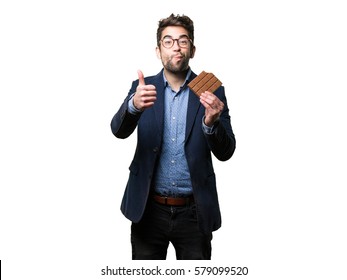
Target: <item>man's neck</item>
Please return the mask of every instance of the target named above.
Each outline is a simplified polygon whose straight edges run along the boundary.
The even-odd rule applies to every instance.
[[[168,71],[165,68],[164,70],[164,74],[170,86],[173,90],[177,92],[185,81],[188,70],[188,69],[184,71],[175,73]]]

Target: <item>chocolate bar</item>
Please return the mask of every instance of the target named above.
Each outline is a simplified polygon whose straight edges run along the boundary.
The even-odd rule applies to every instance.
[[[203,71],[187,85],[199,98],[203,92],[207,91],[212,92],[212,93],[222,85],[222,82],[211,73],[208,73],[204,71]]]

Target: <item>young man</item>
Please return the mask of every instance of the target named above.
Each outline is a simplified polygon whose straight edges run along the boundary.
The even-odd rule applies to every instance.
[[[172,243],[176,252],[176,258],[188,260],[211,259],[211,247],[212,233],[222,225],[211,153],[219,160],[225,161],[231,158],[235,149],[235,139],[230,122],[229,112],[223,86],[221,86],[213,93],[206,91],[198,98],[186,85],[197,76],[189,67],[189,61],[195,54],[193,22],[189,17],[171,14],[168,18],[160,20],[158,25],[156,55],[163,63],[163,68],[157,75],[144,78],[142,72],[138,70],[138,80],[134,81],[124,102],[111,121],[112,133],[119,138],[127,138],[137,128],[138,140],[134,158],[129,168],[130,172],[121,207],[123,214],[132,222],[131,229],[132,259],[166,259],[168,244]]]

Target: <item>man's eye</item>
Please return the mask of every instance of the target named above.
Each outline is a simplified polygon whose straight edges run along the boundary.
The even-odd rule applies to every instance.
[[[163,39],[163,44],[166,45],[171,45],[172,44],[172,40],[170,39],[165,39],[164,41]]]

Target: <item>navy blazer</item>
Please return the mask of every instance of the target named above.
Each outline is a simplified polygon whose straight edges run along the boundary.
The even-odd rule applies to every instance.
[[[188,110],[186,123],[185,146],[185,153],[190,173],[194,197],[196,204],[199,225],[201,232],[210,233],[218,229],[221,225],[221,217],[216,186],[216,180],[211,155],[211,151],[218,160],[225,161],[231,158],[235,149],[235,139],[230,122],[229,111],[223,85],[213,93],[224,103],[224,109],[219,119],[215,124],[215,133],[207,136],[202,129],[202,120],[205,113],[205,109],[195,94],[189,90]],[[134,81],[128,94],[120,108],[111,121],[112,133],[118,138],[128,138],[137,127],[137,147],[132,161],[129,168],[130,172],[121,206],[122,213],[130,220],[136,223],[141,220],[149,196],[157,162],[161,152],[163,132],[164,106],[164,83],[163,69],[156,76],[145,77],[145,83],[155,85],[157,93],[157,99],[154,105],[138,115],[133,115],[128,112],[128,101],[138,85],[138,80]],[[189,80],[195,79],[196,74],[192,72]]]

